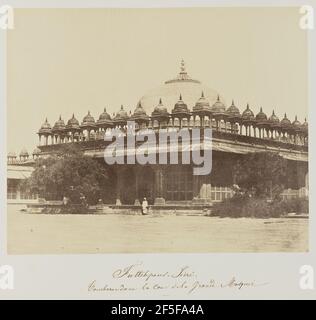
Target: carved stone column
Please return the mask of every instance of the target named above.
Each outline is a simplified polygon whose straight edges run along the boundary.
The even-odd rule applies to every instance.
[[[165,205],[164,192],[164,175],[163,168],[160,166],[155,166],[154,169],[154,177],[155,193],[155,197],[154,204],[157,205]]]
[[[137,166],[134,167],[135,183],[135,196],[136,194],[134,205],[140,205],[141,203],[139,197],[140,199],[139,192],[139,186],[140,170],[142,169]]]
[[[116,169],[116,205],[121,205],[121,194],[123,186],[123,171],[121,167],[119,166],[117,166]]]
[[[197,175],[193,175],[193,199],[194,201],[199,198],[199,176]]]

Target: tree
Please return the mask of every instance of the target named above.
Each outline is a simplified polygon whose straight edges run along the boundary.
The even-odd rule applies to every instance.
[[[254,153],[250,153],[243,156],[241,160],[239,160],[234,168],[235,176],[235,182],[249,193],[256,197],[263,198],[275,198],[283,191],[286,183],[287,175],[287,160],[276,153],[272,152],[258,152]]]
[[[40,158],[36,163],[35,169],[30,178],[26,180],[26,186],[33,192],[38,193],[40,197],[43,197],[48,200],[58,199],[60,200],[65,196],[69,197],[73,203],[80,203],[80,197],[84,196],[89,204],[93,204],[97,202],[99,198],[102,198],[104,191],[108,187],[108,169],[97,160],[89,156],[85,156],[79,148],[73,144],[67,144],[61,148],[60,152],[47,158]]]

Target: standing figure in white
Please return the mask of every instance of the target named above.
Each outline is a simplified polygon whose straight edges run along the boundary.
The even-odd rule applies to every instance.
[[[146,198],[146,196],[143,200],[142,205],[142,214],[144,215],[148,214],[148,202]]]

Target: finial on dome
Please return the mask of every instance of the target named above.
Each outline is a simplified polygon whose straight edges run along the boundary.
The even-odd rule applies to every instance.
[[[121,105],[121,110],[123,110],[123,105]]]
[[[262,107],[260,107],[260,111],[262,114],[263,110]]]
[[[61,120],[61,114],[59,117],[59,120]]]
[[[185,63],[183,59],[181,60],[180,73],[186,73],[185,67]]]
[[[182,96],[180,92],[179,100],[181,101],[182,100]]]
[[[159,102],[160,106],[162,103],[162,99],[160,97]]]
[[[204,92],[202,90],[201,97],[202,98],[204,98]]]
[[[234,100],[232,100],[232,106],[234,106]]]
[[[272,115],[275,115],[275,111],[273,109]]]
[[[219,103],[220,99],[219,95],[217,95],[217,96],[217,100]]]
[[[196,83],[200,83],[200,81],[193,79],[188,75],[185,64],[184,60],[182,58],[180,65],[180,71],[176,77],[176,78],[166,81],[165,80],[165,84],[174,83],[182,82],[183,81]]]
[[[104,112],[106,112],[106,108],[104,106]]]
[[[249,109],[249,103],[247,103],[247,107],[246,107],[248,111]]]
[[[295,121],[297,121],[297,114],[295,117]]]

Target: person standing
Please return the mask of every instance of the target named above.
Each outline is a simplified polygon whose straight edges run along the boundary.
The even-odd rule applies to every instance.
[[[68,203],[68,199],[65,195],[63,198],[63,204],[65,207]]]
[[[142,214],[144,215],[148,214],[148,202],[146,198],[146,196],[143,200],[142,205]]]

